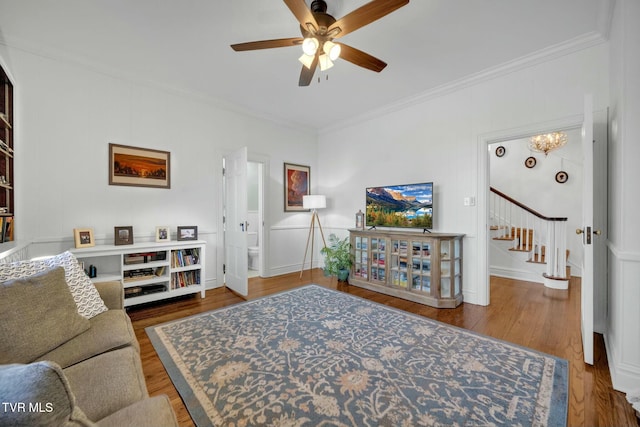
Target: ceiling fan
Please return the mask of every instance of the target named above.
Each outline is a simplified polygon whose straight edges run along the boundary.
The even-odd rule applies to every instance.
[[[346,44],[333,42],[337,39],[379,19],[409,3],[409,0],[373,0],[341,18],[337,20],[332,16],[326,13],[327,5],[324,0],[312,0],[310,8],[306,5],[305,0],[283,0],[300,24],[302,37],[297,37],[249,42],[230,45],[236,51],[244,51],[302,45],[303,54],[299,59],[303,64],[299,80],[299,86],[309,86],[318,65],[323,71],[333,66],[333,62],[339,57],[361,67],[377,72],[383,71],[387,64],[379,59]]]

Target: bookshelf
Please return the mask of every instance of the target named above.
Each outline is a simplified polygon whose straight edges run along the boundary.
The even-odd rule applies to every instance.
[[[431,306],[439,308],[454,308],[462,303],[462,234],[431,233],[427,234],[407,231],[350,230],[350,240],[352,248],[353,262],[349,283],[353,285]]]
[[[104,245],[70,250],[83,265],[86,272],[91,265],[97,269],[97,274],[91,281],[100,282],[119,280],[123,283],[125,296],[124,305],[129,306],[200,292],[202,298],[205,297],[204,273],[205,269],[205,250],[206,242],[197,240],[160,243],[139,243],[131,245]]]
[[[14,240],[14,222],[15,216],[14,193],[14,142],[13,125],[14,121],[13,98],[13,85],[5,70],[0,65],[0,244],[6,242]]]

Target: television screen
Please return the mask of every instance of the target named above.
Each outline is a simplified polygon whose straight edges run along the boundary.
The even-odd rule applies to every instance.
[[[371,227],[404,227],[429,229],[433,228],[433,182],[423,183],[366,188],[366,226]]]

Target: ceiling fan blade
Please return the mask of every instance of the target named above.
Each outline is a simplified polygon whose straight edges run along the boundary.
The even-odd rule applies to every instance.
[[[387,65],[385,62],[351,46],[342,43],[338,43],[341,47],[340,58],[359,66],[376,72],[382,71]]]
[[[264,49],[284,47],[288,47],[302,44],[303,38],[299,37],[294,38],[288,38],[268,40],[248,42],[244,43],[240,43],[231,45],[231,48],[235,51],[244,51]]]
[[[341,37],[383,17],[401,7],[409,3],[409,0],[373,0],[339,19],[328,28],[328,33],[336,28],[340,28],[340,32],[334,38]]]
[[[319,53],[317,53],[314,58],[310,67],[310,69],[303,65],[302,68],[299,79],[299,86],[308,86],[310,84],[318,64]]]
[[[314,29],[318,29],[318,25],[315,18],[313,14],[307,5],[306,6],[305,0],[284,0],[284,2],[294,15],[304,29],[308,30],[309,28],[307,24],[313,25]]]

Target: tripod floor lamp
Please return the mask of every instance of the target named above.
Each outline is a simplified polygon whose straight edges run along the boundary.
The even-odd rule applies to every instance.
[[[301,270],[300,274],[300,278],[302,278],[308,250],[311,244],[311,261],[310,268],[313,269],[314,236],[315,238],[315,227],[316,221],[321,234],[324,246],[326,248],[326,243],[319,217],[316,210],[326,208],[326,197],[323,195],[305,195],[303,198],[303,208],[312,210],[312,214],[306,246]]]

